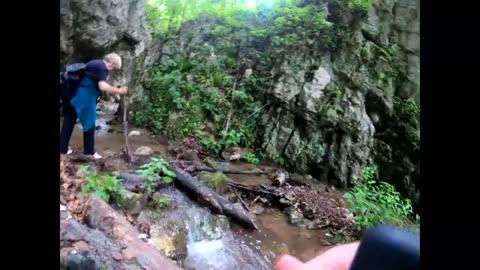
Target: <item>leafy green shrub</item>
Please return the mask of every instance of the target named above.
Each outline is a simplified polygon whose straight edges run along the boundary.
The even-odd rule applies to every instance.
[[[89,171],[89,165],[85,165],[81,167],[81,176],[87,180],[87,184],[82,187],[82,194],[94,193],[98,197],[106,202],[110,202],[112,198],[117,203],[121,203],[123,199],[123,195],[121,191],[120,181],[114,176],[104,174],[100,174],[94,173]]]
[[[409,219],[412,214],[412,206],[409,199],[403,199],[398,191],[396,191],[393,185],[378,180],[377,167],[366,167],[362,173],[362,179],[348,192],[343,195],[348,200],[348,207],[354,216],[354,226],[359,230],[368,228],[373,225],[380,224],[389,224],[404,227],[412,223]]]
[[[327,15],[317,2],[290,0],[272,0],[267,3],[259,1],[254,7],[242,1],[222,0],[218,1],[200,0],[190,1],[148,0],[146,4],[148,24],[166,40],[175,39],[183,25],[203,17],[214,20],[215,26],[206,33],[201,33],[210,45],[195,49],[195,55],[173,49],[171,54],[162,59],[162,64],[148,69],[148,76],[141,76],[145,94],[136,106],[133,123],[174,139],[196,136],[207,149],[217,154],[230,147],[247,147],[254,146],[257,133],[259,111],[266,105],[257,95],[273,85],[272,67],[279,66],[285,59],[287,50],[303,50],[320,51],[332,45],[333,24],[327,20]],[[214,124],[215,129],[206,131],[201,128],[206,122]],[[210,61],[210,46],[214,47],[217,61]],[[238,71],[253,70],[249,76],[244,76]],[[259,160],[246,158],[245,161],[255,163]]]
[[[259,163],[259,159],[253,153],[241,152],[240,156],[240,160],[247,161],[245,162],[253,164],[257,164]]]
[[[399,98],[394,99],[395,112],[395,116],[397,119],[398,134],[404,137],[410,148],[414,150],[420,150],[420,130],[418,124],[420,117],[420,108],[416,105],[414,101],[410,100],[403,100]]]
[[[176,174],[170,169],[169,163],[162,158],[151,157],[151,162],[142,165],[136,172],[139,173],[146,178],[146,188],[147,192],[152,193],[157,185],[157,180],[156,175],[161,175],[163,182],[167,183],[171,183]]]

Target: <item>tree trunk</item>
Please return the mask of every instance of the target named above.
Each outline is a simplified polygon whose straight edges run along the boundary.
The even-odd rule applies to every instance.
[[[214,211],[221,214],[224,214],[242,226],[249,229],[257,229],[253,216],[249,215],[242,207],[238,207],[206,186],[199,182],[197,178],[193,176],[176,166],[173,166],[173,171],[176,173],[175,184],[197,198],[201,203],[205,204]]]

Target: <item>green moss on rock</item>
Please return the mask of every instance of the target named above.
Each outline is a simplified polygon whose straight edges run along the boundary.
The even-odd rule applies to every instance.
[[[210,173],[212,172],[203,172],[199,174],[199,177],[200,181],[216,192],[220,194],[224,193],[227,187],[228,183],[228,177],[224,174],[220,172]]]

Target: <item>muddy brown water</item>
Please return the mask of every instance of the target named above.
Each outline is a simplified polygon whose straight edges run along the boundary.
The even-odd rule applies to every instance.
[[[231,224],[231,230],[234,235],[253,248],[260,249],[259,253],[273,266],[274,262],[283,254],[290,254],[295,256],[304,261],[308,260],[325,251],[329,246],[325,240],[327,239],[325,231],[319,230],[310,230],[290,225],[287,216],[277,209],[266,207],[264,212],[256,217],[256,221],[259,231],[247,231],[235,224]],[[105,124],[97,131],[95,141],[96,150],[99,154],[104,155],[111,153],[117,153],[125,147],[125,139],[123,133],[121,133],[122,127],[109,127]],[[142,146],[148,146],[158,155],[165,155],[168,148],[168,142],[151,135],[144,130],[129,128],[129,131],[135,130],[140,131],[140,135],[129,137],[129,142],[133,151]],[[228,175],[235,181],[245,184],[270,184],[270,180],[266,176],[244,175]],[[83,131],[78,123],[74,129],[70,143],[71,147],[74,151],[82,151],[83,145]],[[241,163],[232,165],[232,169],[249,170],[259,166]]]

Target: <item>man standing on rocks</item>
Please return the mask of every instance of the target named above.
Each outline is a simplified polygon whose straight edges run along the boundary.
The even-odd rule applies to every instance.
[[[68,154],[72,152],[69,148],[69,144],[74,127],[78,118],[83,128],[84,150],[84,155],[92,156],[96,159],[103,158],[95,150],[94,144],[96,115],[96,98],[100,96],[102,91],[114,94],[126,94],[127,90],[126,86],[118,88],[114,87],[107,83],[108,73],[113,70],[121,68],[122,64],[121,57],[115,53],[106,54],[103,59],[97,59],[89,61],[86,65],[85,70],[85,74],[80,82],[75,95],[72,99],[64,102],[63,111],[64,115],[63,124],[60,137],[60,154]]]

